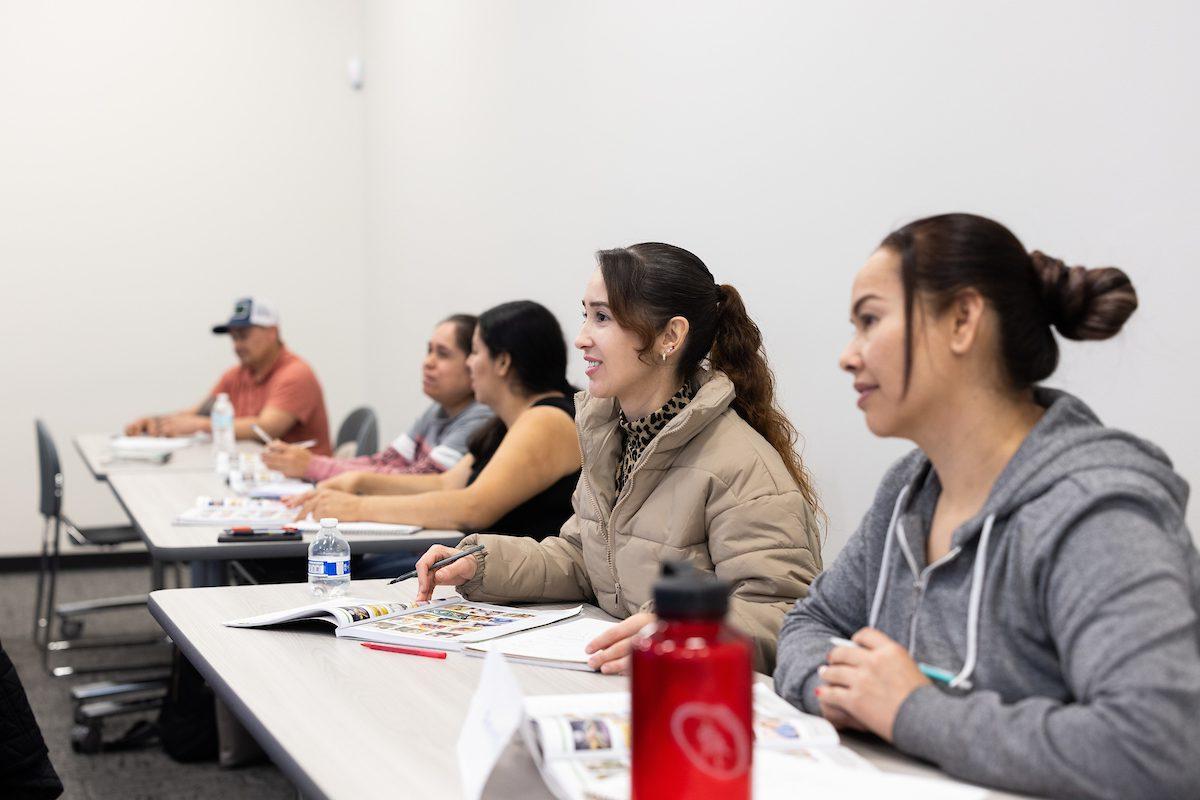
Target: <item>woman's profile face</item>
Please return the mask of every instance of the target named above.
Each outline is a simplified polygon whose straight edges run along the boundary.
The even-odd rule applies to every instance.
[[[471,384],[477,401],[491,406],[497,399],[503,379],[497,372],[495,360],[480,335],[477,327],[472,339],[472,350],[466,361],[467,367],[470,374]]]
[[[654,367],[641,359],[639,353],[641,342],[637,335],[619,325],[613,317],[608,302],[608,297],[601,270],[596,268],[586,286],[583,301],[583,322],[573,345],[582,352],[585,362],[589,393],[596,397],[609,398],[635,395],[646,382],[653,379]]]
[[[878,249],[857,273],[853,284],[850,308],[854,334],[839,358],[839,366],[851,374],[858,407],[863,411],[868,428],[877,436],[911,438],[918,425],[935,413],[938,405],[936,351],[938,345],[936,332],[928,329],[930,315],[920,310],[920,301],[914,303],[914,319],[912,331],[912,366],[907,393],[905,389],[905,305],[899,255],[892,250]]]
[[[427,344],[427,352],[422,364],[422,388],[427,397],[444,406],[455,406],[470,398],[472,394],[471,377],[467,367],[468,354],[459,349],[455,322],[443,322],[435,327]]]

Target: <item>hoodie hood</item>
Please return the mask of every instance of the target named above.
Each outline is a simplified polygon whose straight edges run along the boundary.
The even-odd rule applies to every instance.
[[[897,494],[886,531],[879,572],[867,622],[870,627],[879,627],[888,591],[899,564],[905,564],[921,594],[932,570],[971,552],[973,556],[965,582],[965,636],[961,650],[961,667],[956,671],[936,670],[953,689],[969,690],[979,657],[981,620],[987,583],[999,579],[989,572],[990,540],[995,529],[1004,530],[1014,518],[1066,483],[1082,490],[1085,501],[1072,503],[1052,520],[1040,520],[1025,525],[1041,543],[1043,552],[1054,552],[1053,538],[1065,535],[1074,522],[1102,503],[1125,500],[1152,508],[1160,527],[1170,530],[1182,529],[1188,493],[1187,483],[1175,473],[1166,454],[1153,444],[1124,432],[1104,427],[1096,415],[1082,401],[1060,390],[1036,389],[1035,399],[1046,410],[997,479],[981,511],[953,532],[950,551],[931,566],[924,563],[926,533],[941,486],[927,457],[918,450],[901,463],[900,472],[911,476]],[[915,653],[917,629],[915,612],[911,620],[909,650]],[[1012,552],[1013,542],[1004,542],[995,550]],[[904,558],[895,558],[896,544]]]
[[[995,482],[987,500],[978,513],[955,532],[951,546],[961,546],[980,535],[989,516],[1001,522],[1050,491],[1061,481],[1070,480],[1145,488],[1150,484],[1167,504],[1158,507],[1169,515],[1163,519],[1164,527],[1182,524],[1189,493],[1188,483],[1174,471],[1172,463],[1163,450],[1152,443],[1124,431],[1105,427],[1093,411],[1078,398],[1060,390],[1037,388],[1034,400],[1046,410]],[[937,479],[927,458],[917,450],[913,478],[909,481],[907,494],[910,499]]]

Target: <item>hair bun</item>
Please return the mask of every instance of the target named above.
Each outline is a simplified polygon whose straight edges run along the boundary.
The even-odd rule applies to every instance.
[[[1042,287],[1042,295],[1050,323],[1066,338],[1077,340],[1098,340],[1110,338],[1118,332],[1138,306],[1136,290],[1123,270],[1113,267],[1090,269],[1080,266],[1069,267],[1061,260],[1035,250],[1030,256]]]

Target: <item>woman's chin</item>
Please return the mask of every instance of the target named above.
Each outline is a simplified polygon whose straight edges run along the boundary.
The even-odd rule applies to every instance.
[[[608,398],[613,395],[607,390],[605,382],[594,378],[588,378],[587,392],[593,397],[600,398]]]
[[[864,417],[867,428],[875,436],[881,438],[890,438],[898,435],[895,429],[894,421],[886,418],[878,414],[865,413]]]

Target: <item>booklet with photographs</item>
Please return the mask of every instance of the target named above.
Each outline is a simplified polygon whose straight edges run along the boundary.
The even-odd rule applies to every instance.
[[[305,606],[226,622],[230,627],[263,627],[305,620],[320,620],[334,624],[338,637],[381,643],[408,645],[458,651],[466,645],[549,624],[580,614],[581,606],[554,611],[514,608],[471,602],[457,596],[419,604],[374,601],[354,598],[339,598]]]
[[[629,693],[613,693],[527,697],[524,702],[525,720],[521,732],[549,790],[560,800],[627,800],[630,790],[629,762],[630,740]],[[754,728],[756,752],[770,751],[792,762],[874,771],[875,767],[853,751],[840,745],[838,734],[828,720],[799,711],[763,685],[754,686]]]

